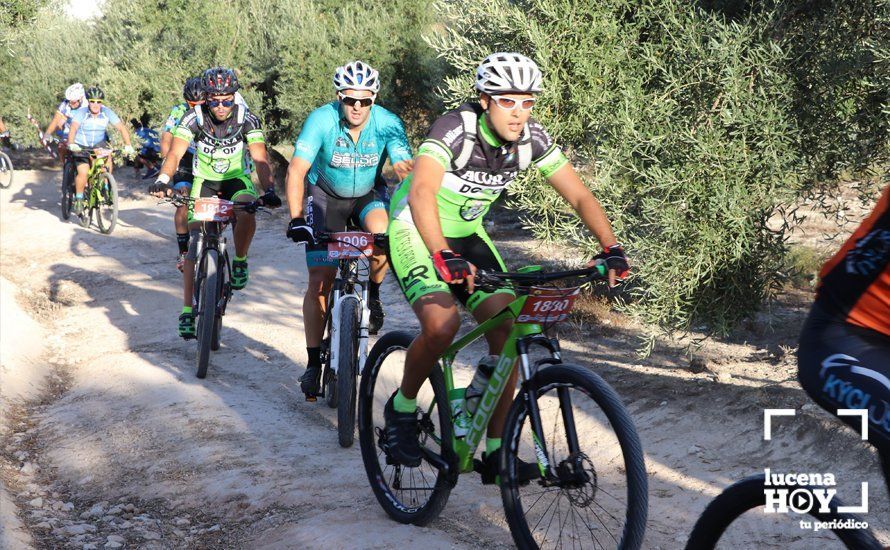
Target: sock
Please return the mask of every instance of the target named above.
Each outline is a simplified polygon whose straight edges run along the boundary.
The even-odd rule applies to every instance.
[[[379,300],[379,293],[380,287],[382,283],[375,282],[373,281],[369,281],[369,299],[374,300]]]
[[[320,355],[320,347],[307,347],[308,361],[308,366],[314,366],[318,367],[321,366]]]
[[[416,409],[416,399],[409,399],[405,397],[400,388],[394,398],[393,405],[395,411],[402,413],[413,413]]]
[[[190,236],[188,232],[184,233],[177,233],[177,241],[180,253],[184,253],[187,252],[190,238]]]
[[[498,451],[502,444],[502,438],[495,438],[487,437],[486,442],[486,455],[490,456]]]
[[[83,193],[75,193],[75,199],[78,200],[82,200],[84,197]]]
[[[246,262],[247,258],[247,256],[240,257],[236,255],[235,254],[234,261],[241,262]]]
[[[192,313],[193,309],[191,306],[183,306],[182,311],[182,313]]]

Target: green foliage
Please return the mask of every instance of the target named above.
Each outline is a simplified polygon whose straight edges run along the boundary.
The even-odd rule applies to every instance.
[[[605,208],[636,266],[630,309],[645,320],[671,329],[705,326],[722,333],[755,311],[780,281],[788,226],[779,213],[794,200],[803,183],[845,165],[875,163],[887,140],[882,125],[861,120],[849,141],[831,139],[873,103],[885,109],[878,96],[889,88],[862,84],[877,79],[875,65],[860,65],[855,78],[848,72],[833,74],[814,60],[805,68],[795,58],[807,42],[786,3],[774,4],[770,9],[738,10],[732,18],[723,12],[673,0],[578,2],[571,0],[495,1],[483,5],[468,1],[441,1],[437,5],[446,26],[428,41],[449,66],[442,95],[457,102],[471,96],[472,68],[490,51],[516,50],[534,57],[544,72],[546,84],[534,114],[568,150]],[[513,204],[522,209],[528,224],[538,237],[566,240],[590,254],[599,248],[566,205],[537,175],[522,179],[513,189]],[[805,87],[821,79],[835,86],[819,103],[805,105]],[[827,59],[836,40],[810,42],[814,59]],[[876,37],[863,19],[847,18],[843,24],[858,25],[853,35]],[[779,30],[779,22],[798,33],[786,38]]]

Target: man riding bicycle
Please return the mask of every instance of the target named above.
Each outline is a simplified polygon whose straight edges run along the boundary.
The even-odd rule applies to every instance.
[[[518,175],[519,171],[534,166],[573,208],[602,245],[603,251],[593,259],[606,261],[611,285],[629,271],[627,260],[600,205],[539,122],[529,116],[541,87],[541,73],[533,60],[516,53],[494,53],[478,66],[475,86],[479,94],[478,102],[466,103],[436,119],[419,149],[413,174],[402,183],[392,198],[389,233],[390,257],[394,272],[421,325],[421,332],[407,350],[402,384],[385,405],[386,436],[393,459],[406,466],[418,466],[421,461],[415,396],[442,353],[452,343],[461,323],[455,299],[463,303],[479,323],[492,317],[516,297],[506,288],[490,293],[474,290],[474,275],[477,269],[505,271],[504,263],[485,231],[481,219],[496,199]],[[503,392],[488,426],[486,448],[480,468],[484,481],[495,477],[503,426],[513,395],[513,390]],[[499,354],[511,327],[507,322],[486,334],[490,354]],[[537,465],[529,464],[519,474],[527,479],[536,475]],[[506,387],[515,389],[517,373],[514,368]]]
[[[314,398],[318,391],[321,368],[320,349],[324,329],[325,301],[336,274],[337,262],[328,260],[325,246],[316,244],[314,238],[316,233],[345,231],[351,223],[374,233],[385,233],[388,224],[386,205],[375,190],[382,182],[381,172],[388,157],[399,179],[405,178],[412,168],[411,153],[401,119],[375,102],[380,85],[378,72],[362,61],[354,61],[336,69],[333,80],[338,99],[313,111],[306,120],[295,143],[295,150],[287,172],[287,195],[292,218],[286,235],[296,242],[305,242],[309,281],[303,304],[304,323],[308,358],[307,370],[301,378],[301,388],[308,398]],[[378,291],[386,272],[386,255],[379,249],[371,259],[369,287],[370,332],[375,335],[382,326],[384,314]],[[304,187],[304,180],[308,182],[308,191]]]
[[[257,169],[258,178],[265,191],[261,201],[268,207],[277,207],[282,204],[275,191],[260,120],[245,108],[235,103],[234,94],[240,87],[234,71],[220,66],[206,70],[202,77],[205,102],[194,106],[187,111],[173,132],[173,140],[157,180],[149,191],[159,195],[172,194],[174,186],[171,182],[181,160],[187,153],[191,143],[195,142],[195,152],[192,166],[194,177],[190,193],[192,199],[203,197],[217,197],[237,203],[250,203],[258,198],[258,194],[246,170],[245,149],[249,150]],[[191,237],[183,269],[184,303],[179,320],[179,335],[185,339],[196,338],[195,316],[192,310],[194,274],[200,223],[192,222],[193,204],[187,209]],[[247,258],[250,244],[256,228],[255,213],[238,209],[236,213],[236,221],[234,229],[235,258],[232,264],[231,289],[238,290],[245,288],[249,278]]]
[[[54,139],[58,140],[59,161],[64,165],[65,157],[67,150],[67,140],[70,130],[70,126],[74,112],[84,106],[84,97],[85,91],[83,85],[79,82],[73,84],[66,89],[65,94],[65,100],[60,103],[53,117],[44,134],[44,146],[48,140]]]
[[[105,95],[103,90],[97,86],[92,86],[84,93],[89,105],[81,108],[73,113],[66,145],[72,154],[72,159],[76,167],[75,184],[75,199],[73,207],[74,214],[79,216],[83,212],[84,204],[83,195],[86,184],[90,161],[89,153],[82,150],[86,148],[109,147],[107,129],[109,125],[114,126],[120,133],[125,145],[123,151],[126,156],[131,157],[135,155],[135,151],[131,145],[129,131],[114,111],[103,104],[105,100]],[[109,163],[107,168],[110,173],[113,168],[113,164]]]
[[[802,387],[816,403],[837,417],[839,409],[868,409],[868,441],[879,450],[881,457],[890,459],[890,185],[884,191],[875,209],[838,251],[821,269],[816,298],[801,333],[798,355],[798,378]],[[839,416],[840,420],[861,432],[861,418],[854,416]],[[885,476],[890,484],[890,463],[884,463]]]
[[[174,137],[174,131],[187,111],[204,102],[204,90],[201,76],[187,79],[183,88],[183,102],[173,107],[167,118],[161,137],[160,146],[161,157],[166,158],[170,152]],[[172,180],[174,190],[183,194],[190,193],[194,176],[192,168],[195,150],[194,142],[191,142],[181,159]],[[189,244],[188,215],[188,208],[183,205],[177,207],[174,216],[174,223],[177,237],[178,253],[176,266],[179,271],[183,271]]]

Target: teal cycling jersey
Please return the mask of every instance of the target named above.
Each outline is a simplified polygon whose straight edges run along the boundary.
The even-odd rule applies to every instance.
[[[294,156],[312,163],[307,178],[310,185],[317,185],[328,194],[340,198],[354,198],[363,196],[370,192],[381,179],[382,168],[387,158],[393,163],[409,160],[412,156],[402,122],[395,114],[377,105],[372,105],[368,120],[356,143],[349,132],[349,127],[341,113],[338,102],[334,101],[313,111],[306,120],[295,143]]]
[[[172,134],[174,130],[179,124],[182,119],[189,108],[188,104],[184,103],[180,103],[172,108],[170,113],[167,118],[162,132],[168,132]],[[195,153],[195,146],[194,142],[190,142],[187,152],[192,155]]]

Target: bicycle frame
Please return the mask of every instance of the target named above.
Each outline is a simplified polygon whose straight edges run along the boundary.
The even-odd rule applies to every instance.
[[[218,251],[225,265],[227,280],[231,281],[232,273],[226,247],[226,240],[222,235],[225,229],[225,225],[221,222],[207,221],[201,223],[201,233],[198,235],[196,261],[195,277],[195,284],[193,290],[195,303],[198,303],[197,294],[199,288],[197,279],[200,265],[209,250],[213,249]],[[224,314],[229,295],[229,292],[224,290],[225,296],[222,300],[222,304],[216,304],[217,307],[222,307],[220,314]],[[207,304],[201,304],[202,308]]]
[[[368,306],[368,285],[359,279],[358,266],[359,259],[350,259],[339,261],[338,274],[332,286],[329,303],[333,304],[326,309],[325,327],[330,320],[331,329],[330,333],[331,343],[328,351],[329,367],[336,374],[339,366],[337,354],[339,349],[340,336],[339,323],[332,321],[339,318],[339,312],[345,302],[349,300],[356,301],[361,311],[358,342],[358,363],[357,374],[362,374],[367,356],[368,332],[370,313]],[[360,288],[360,293],[356,290]]]

